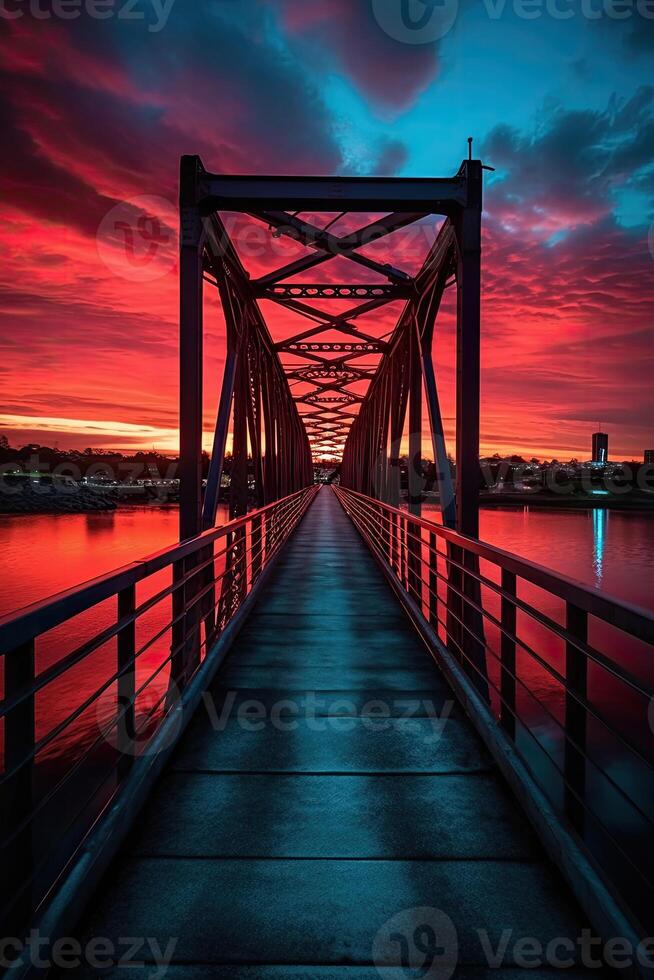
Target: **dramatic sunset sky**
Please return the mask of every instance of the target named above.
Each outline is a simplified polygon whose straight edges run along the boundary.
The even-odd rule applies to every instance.
[[[505,0],[449,0],[453,26],[435,41],[383,29],[376,0],[195,0],[81,1],[4,0],[0,17],[2,44],[2,393],[0,429],[15,443],[174,449],[177,443],[177,314],[176,205],[178,164],[181,153],[200,153],[208,169],[220,172],[447,176],[457,170],[472,134],[476,153],[497,172],[487,175],[484,243],[482,445],[485,452],[515,450],[530,455],[589,458],[590,434],[600,420],[610,433],[612,457],[641,457],[644,448],[654,448],[654,90],[651,86],[654,43],[654,4],[587,0],[549,0],[549,10]],[[104,230],[122,214],[128,226],[141,207],[162,219],[155,263],[129,262]],[[211,426],[223,363],[223,324],[214,297],[207,304],[207,433]],[[452,434],[453,317],[446,303],[435,349],[448,433]]]

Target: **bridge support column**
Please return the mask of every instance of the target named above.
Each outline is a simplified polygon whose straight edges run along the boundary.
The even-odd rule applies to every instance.
[[[468,200],[454,221],[457,244],[457,393],[456,397],[457,437],[456,528],[460,533],[479,538],[480,364],[481,235],[482,195],[482,166],[480,160],[469,160],[465,163],[467,180]],[[479,561],[472,556],[453,548],[452,558],[471,572],[452,567],[453,583],[459,594],[456,605],[461,611],[457,630],[465,668],[482,696],[488,701],[488,694],[483,617],[479,611],[481,607],[481,591],[478,579]]]
[[[192,537],[201,532],[203,368],[203,253],[204,233],[198,201],[199,161],[197,157],[185,156],[181,160],[180,183],[180,460],[179,465],[180,487],[180,540]]]
[[[180,498],[179,535],[181,541],[194,537],[202,531],[202,440],[203,418],[203,284],[205,235],[198,201],[201,165],[198,157],[186,156],[181,158],[180,177],[180,458],[179,462]],[[172,630],[173,657],[171,664],[171,690],[182,689],[195,666],[199,663],[200,639],[198,629],[190,629],[189,617],[184,613],[193,588],[198,589],[200,584],[196,577],[176,590],[173,600],[173,610],[177,621]],[[175,563],[173,577],[178,585],[196,560]]]
[[[481,263],[482,170],[480,161],[471,160],[467,162],[468,204],[460,212],[454,222],[457,241],[457,389],[456,400],[457,422],[457,531],[474,537],[479,537],[479,454],[480,432],[480,309]]]

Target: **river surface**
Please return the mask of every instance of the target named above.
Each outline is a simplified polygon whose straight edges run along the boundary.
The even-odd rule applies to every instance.
[[[176,507],[129,507],[110,512],[75,515],[0,516],[0,553],[3,573],[0,579],[0,616],[150,554],[176,541],[179,516]],[[654,610],[654,516],[605,510],[567,512],[509,508],[481,510],[480,538],[632,603]],[[427,503],[423,508],[424,518],[436,518],[438,508]]]

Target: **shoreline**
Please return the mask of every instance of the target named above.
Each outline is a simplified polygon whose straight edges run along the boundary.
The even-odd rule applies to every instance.
[[[521,510],[528,508],[554,512],[567,511],[608,510],[654,516],[654,498],[612,495],[607,497],[574,497],[519,493],[484,495],[480,496],[480,509],[508,509]],[[56,498],[47,494],[51,499],[32,499],[26,507],[24,502],[15,509],[2,507],[0,498],[0,517],[61,516],[97,513],[115,513],[126,510],[179,509],[178,501],[152,500],[130,500],[118,501],[100,497],[94,494],[80,495],[74,494]],[[439,505],[439,496],[429,493],[422,498],[422,504]],[[402,495],[401,507],[407,505],[407,495]]]
[[[592,498],[556,497],[552,498],[543,496],[518,494],[514,495],[497,495],[490,497],[480,497],[480,509],[493,509],[499,507],[522,509],[529,506],[538,509],[557,511],[564,510],[576,511],[593,510],[613,510],[654,516],[654,499],[628,499],[617,496]]]

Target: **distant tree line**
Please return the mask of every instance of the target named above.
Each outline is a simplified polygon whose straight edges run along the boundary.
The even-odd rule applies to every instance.
[[[74,479],[112,480],[121,483],[131,483],[141,480],[175,480],[178,474],[179,457],[152,450],[140,450],[130,453],[108,449],[88,447],[82,450],[65,450],[33,443],[17,447],[12,447],[5,435],[0,435],[0,467],[4,473],[13,468],[25,472],[70,476]],[[497,454],[480,459],[480,489],[490,489],[500,484],[508,486],[527,483],[556,493],[567,492],[574,493],[591,485],[605,485],[607,480],[615,482],[618,493],[634,489],[654,491],[654,470],[637,461],[611,462],[605,467],[590,467],[574,458],[567,461],[526,458],[517,454],[503,455]],[[435,463],[423,457],[419,465],[423,490],[429,492],[437,489]],[[337,477],[340,465],[328,460],[316,460],[316,469],[319,477],[331,480]],[[399,460],[401,488],[407,490],[410,460],[404,455]],[[210,458],[205,451],[202,455],[202,475],[207,478]],[[226,453],[223,472],[228,479],[231,472],[232,456]],[[455,461],[449,456],[448,461],[453,480],[456,472]],[[253,477],[253,467],[250,459],[247,469]]]

